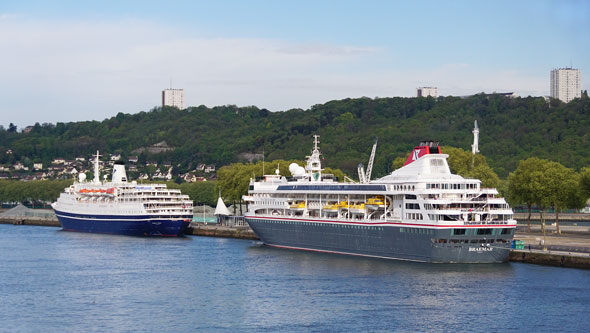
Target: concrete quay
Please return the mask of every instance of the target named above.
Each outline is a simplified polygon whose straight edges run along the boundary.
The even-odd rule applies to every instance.
[[[509,261],[514,262],[520,262],[534,264],[554,266],[573,268],[590,269],[590,253],[571,252],[550,250],[548,248],[547,251],[540,249],[530,249],[526,248],[525,250],[519,250],[511,249],[509,257]]]
[[[61,227],[60,223],[56,220],[50,219],[36,218],[24,217],[22,218],[4,218],[0,219],[0,224],[26,225],[42,226]]]
[[[560,234],[555,233],[555,226],[547,226],[545,234],[542,234],[540,225],[532,225],[529,233],[527,226],[519,224],[513,239],[524,241],[524,249],[520,250],[512,249],[510,255],[509,260],[515,262],[522,262],[536,264],[566,267],[590,269],[590,233],[587,226],[562,226]]]
[[[184,233],[187,235],[215,237],[231,238],[244,239],[257,240],[259,239],[253,231],[248,227],[231,227],[215,225],[208,225],[200,223],[191,223]]]

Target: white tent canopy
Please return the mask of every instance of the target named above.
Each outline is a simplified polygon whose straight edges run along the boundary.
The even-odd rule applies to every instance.
[[[222,215],[227,216],[231,215],[230,212],[224,203],[221,197],[219,197],[215,211],[214,215]]]

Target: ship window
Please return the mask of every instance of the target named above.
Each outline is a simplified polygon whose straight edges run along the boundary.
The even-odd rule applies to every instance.
[[[453,235],[465,235],[466,233],[466,229],[453,229]]]
[[[479,235],[491,235],[492,233],[492,229],[487,228],[485,229],[477,229],[477,230],[476,234]]]
[[[508,234],[512,234],[512,230],[514,229],[510,228],[503,228],[501,234],[505,235]]]

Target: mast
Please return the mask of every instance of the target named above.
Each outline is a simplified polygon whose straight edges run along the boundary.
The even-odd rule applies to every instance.
[[[93,183],[96,184],[100,184],[100,178],[99,163],[99,159],[100,155],[98,149],[97,152],[95,156],[94,167],[94,176]]]
[[[320,154],[318,143],[319,145],[319,135],[314,135],[314,148],[311,155],[307,157],[307,164],[305,168],[308,173],[310,181],[321,181],[321,170],[322,172]]]

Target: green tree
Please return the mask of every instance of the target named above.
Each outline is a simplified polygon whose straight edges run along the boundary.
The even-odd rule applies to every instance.
[[[396,157],[392,163],[392,168],[395,170],[401,168],[404,164],[407,159],[407,157],[399,156],[397,157]]]
[[[579,208],[583,207],[584,201],[579,189],[579,176],[574,170],[567,168],[558,162],[548,161],[545,166],[544,183],[547,188],[547,198],[551,204],[555,211],[556,217],[555,221],[556,225],[556,232],[560,234],[559,223],[559,211],[563,208]]]
[[[517,169],[508,176],[508,198],[512,204],[525,204],[528,210],[527,223],[529,233],[530,231],[531,211],[533,206],[536,202],[540,184],[538,180],[543,171],[543,161],[535,157],[533,157],[519,162]]]
[[[588,200],[590,197],[590,167],[581,168],[579,181],[580,191],[585,200]]]

